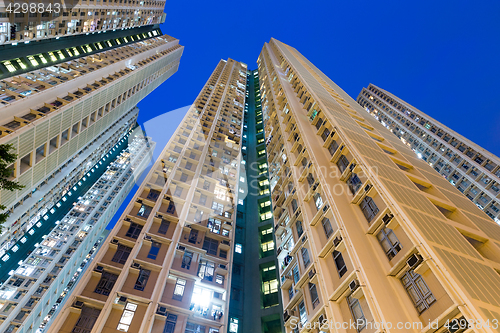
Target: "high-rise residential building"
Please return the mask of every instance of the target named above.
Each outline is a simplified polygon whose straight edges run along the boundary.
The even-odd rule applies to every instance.
[[[258,61],[261,103],[266,143],[273,211],[275,222],[279,268],[286,332],[459,332],[466,331],[455,327],[446,328],[447,321],[461,318],[483,324],[467,331],[497,332],[500,313],[500,227],[473,203],[367,112],[354,100],[294,48],[273,39],[262,48]],[[483,155],[482,168],[489,157]]]
[[[221,61],[118,222],[73,290],[48,332],[161,332],[165,333],[328,332],[497,332],[500,313],[500,227],[473,203],[389,131],[295,49],[272,38],[263,48],[255,71],[233,60]],[[465,321],[477,323],[473,329],[463,329]]]
[[[118,182],[119,192],[107,194],[108,201],[91,200],[81,217],[82,221],[65,234],[60,229],[63,218],[73,210],[72,204],[79,205],[78,197],[87,197],[101,179],[112,185],[119,173],[105,174],[99,163],[119,163],[117,153],[128,154],[129,158],[123,167],[140,173],[148,163],[135,164],[135,154],[151,154],[152,144],[148,138],[140,139],[144,147],[136,151],[134,141],[129,142],[130,132],[137,127],[138,103],[153,90],[177,71],[183,50],[178,40],[162,33],[155,19],[130,25],[106,26],[84,31],[80,30],[52,38],[37,40],[10,41],[0,46],[0,144],[11,144],[18,158],[10,167],[12,171],[10,177],[25,186],[21,191],[0,190],[0,201],[10,213],[0,236],[0,277],[1,289],[0,330],[6,325],[12,325],[7,329],[22,332],[34,332],[45,315],[55,304],[64,289],[86,255],[99,238],[102,230],[126,195],[126,190],[134,182]],[[63,271],[57,273],[59,286],[42,282],[45,294],[35,295],[34,276],[56,275],[57,267],[71,256],[71,265],[65,264]],[[79,228],[85,228],[85,243],[80,235],[81,246],[67,248],[69,240],[77,235]],[[29,15],[29,22],[40,20],[34,27],[44,26],[46,15]],[[45,242],[54,232],[66,239],[62,242]],[[62,23],[52,21],[46,24],[65,25],[67,13],[61,12]],[[163,7],[163,3],[141,3],[137,7],[147,5]],[[104,7],[113,6],[121,14],[118,4],[109,4]],[[99,210],[91,217],[87,216],[93,208]],[[80,11],[74,9],[68,13],[71,17]],[[84,21],[78,22],[74,26],[85,26]],[[31,303],[28,308],[24,304],[29,298]],[[77,19],[84,18],[81,9]],[[140,10],[131,4],[129,9]],[[15,20],[22,17],[16,14]]]
[[[3,263],[0,280],[5,281],[0,288],[0,332],[41,332],[57,312],[59,305],[65,301],[65,296],[78,279],[80,272],[85,270],[88,262],[107,234],[104,229],[134,185],[136,180],[150,161],[154,145],[150,146],[150,141],[143,137],[142,131],[139,127],[135,132],[129,132],[84,175],[41,220],[31,227],[24,237],[2,257]],[[21,253],[29,255],[20,264],[16,261]],[[34,242],[41,242],[36,248],[32,249]],[[20,266],[10,272],[10,268]]]
[[[367,88],[363,88],[357,99],[358,103],[362,106],[379,121],[416,152],[419,157],[426,161],[437,171],[496,222],[500,224],[500,158],[487,151],[478,145],[462,136],[396,96],[370,83]]]
[[[207,333],[226,332],[231,322],[228,315],[234,243],[238,196],[245,195],[245,189],[240,187],[241,146],[247,76],[247,65],[231,60],[220,61],[193,105],[189,110],[121,217],[96,255],[90,267],[83,275],[47,332],[203,332]],[[234,256],[241,255],[242,251],[236,250]]]

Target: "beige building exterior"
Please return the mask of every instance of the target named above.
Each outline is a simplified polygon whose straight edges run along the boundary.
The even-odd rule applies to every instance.
[[[275,226],[286,332],[499,332],[500,308],[500,227],[452,185],[374,118],[332,81],[294,48],[273,39],[264,45],[258,60],[260,90],[266,135],[270,182]],[[460,318],[475,322],[472,329],[446,325],[449,320]],[[319,328],[318,321],[327,324]]]
[[[158,333],[201,332],[226,332],[228,323],[229,292],[237,198],[239,192],[238,179],[241,156],[240,147],[247,74],[246,65],[230,59],[221,60],[183,120],[96,256],[94,262],[83,276],[48,332],[154,332]]]
[[[370,83],[367,88],[363,88],[358,96],[357,101],[361,106],[390,130],[412,149],[421,158],[426,161],[437,171],[496,222],[500,224],[500,158],[471,141],[394,95]]]

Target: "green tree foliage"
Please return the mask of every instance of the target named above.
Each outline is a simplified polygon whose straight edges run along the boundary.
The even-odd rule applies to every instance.
[[[9,152],[14,148],[11,144],[0,144],[0,189],[4,189],[12,191],[17,190],[24,188],[24,185],[22,185],[17,182],[9,180],[12,171],[8,166],[17,160],[17,154]],[[1,227],[8,217],[9,213],[5,212],[0,214],[0,230],[1,232]],[[6,207],[0,203],[0,211],[6,210]]]

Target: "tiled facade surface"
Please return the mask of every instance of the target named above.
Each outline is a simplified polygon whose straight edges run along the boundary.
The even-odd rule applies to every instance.
[[[475,328],[467,332],[499,332],[495,325],[500,315],[500,227],[473,203],[374,118],[294,48],[273,39],[263,47],[258,61],[273,206],[279,256],[285,327],[287,332],[320,332],[319,326],[302,330],[298,324],[309,325],[328,319],[330,329],[323,327],[322,332],[449,332],[446,321],[461,317],[483,323],[482,329]],[[395,329],[398,323],[417,323],[409,328]],[[393,329],[376,327],[382,322],[394,324]],[[357,320],[357,328],[347,324]],[[348,326],[335,329],[335,323]]]

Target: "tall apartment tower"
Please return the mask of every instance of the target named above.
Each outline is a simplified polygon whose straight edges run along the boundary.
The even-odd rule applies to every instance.
[[[0,46],[0,144],[11,144],[18,158],[11,166],[11,178],[26,186],[21,190],[14,191],[0,190],[0,201],[11,212],[0,236],[0,329],[3,333],[3,325],[10,325],[7,331],[34,332],[43,318],[56,303],[70,279],[81,270],[80,264],[101,234],[90,229],[102,231],[115,209],[124,199],[124,190],[134,185],[129,175],[123,183],[117,178],[119,173],[103,174],[102,164],[117,163],[126,155],[127,161],[122,168],[135,171],[145,169],[145,163],[135,163],[136,156],[150,156],[152,148],[148,138],[137,138],[145,148],[132,149],[135,144],[130,133],[137,127],[138,103],[153,90],[177,71],[183,48],[175,38],[162,34],[158,25],[149,22],[133,27],[127,26],[98,30],[41,40],[27,40],[23,43],[10,42]],[[119,183],[117,191],[109,194],[105,203],[95,199],[81,206],[74,194],[84,197],[94,184],[101,181],[102,177],[107,178],[108,187]],[[70,228],[62,241],[49,242],[45,241],[74,207],[68,203],[79,205],[82,211],[78,225]],[[44,296],[30,283],[47,274],[59,277],[44,285]],[[75,228],[85,228],[85,241],[80,237],[78,246],[65,243],[76,235]],[[29,15],[30,19],[46,19],[44,15]],[[99,210],[93,218],[87,216],[95,207]],[[60,272],[49,265],[64,266],[64,271]],[[76,247],[79,257],[73,259]],[[64,264],[71,257],[71,265]]]
[[[370,83],[369,88],[363,88],[357,99],[358,103],[416,152],[419,157],[428,162],[431,166],[471,200],[491,218],[500,224],[500,158],[487,151],[394,95]]]
[[[207,333],[226,332],[231,323],[228,315],[238,194],[244,195],[246,190],[240,188],[241,143],[247,75],[247,65],[231,60],[221,60],[130,203],[96,255],[90,267],[83,275],[48,332],[176,332]]]
[[[289,332],[459,332],[466,331],[446,323],[450,320],[462,318],[483,324],[466,332],[497,332],[500,313],[500,227],[473,203],[374,118],[294,48],[273,39],[265,44],[258,59],[258,70],[273,212],[274,216],[285,328]],[[481,170],[489,157],[483,155]]]

